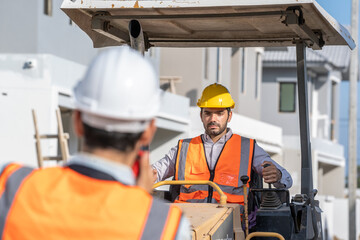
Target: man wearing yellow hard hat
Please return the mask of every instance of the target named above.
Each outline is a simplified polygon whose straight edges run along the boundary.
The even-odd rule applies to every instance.
[[[243,137],[233,133],[231,129],[226,126],[231,121],[232,113],[231,109],[234,108],[235,104],[227,88],[217,83],[209,85],[205,88],[200,99],[198,100],[197,105],[201,108],[200,117],[204,127],[205,133],[193,138],[179,140],[178,145],[174,147],[159,161],[152,165],[156,181],[161,181],[173,176],[175,180],[210,180],[218,184],[219,186],[227,196],[227,201],[231,203],[236,203],[243,204],[244,200],[243,195],[243,184],[239,177],[246,175],[249,177],[248,187],[261,187],[261,176],[266,183],[271,183],[277,188],[290,188],[292,185],[292,179],[289,173],[282,167],[270,158],[270,157],[262,148],[258,146],[255,140]],[[212,203],[219,202],[220,196],[212,188],[205,185],[194,185],[190,186],[181,186],[175,201],[180,202],[203,202]]]

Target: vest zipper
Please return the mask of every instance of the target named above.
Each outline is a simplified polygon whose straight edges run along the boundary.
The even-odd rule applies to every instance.
[[[210,185],[208,188],[208,193],[209,191],[207,202],[210,203],[212,202],[213,190],[213,189]],[[210,179],[208,180],[213,181],[214,179],[215,172],[214,170],[210,170]]]

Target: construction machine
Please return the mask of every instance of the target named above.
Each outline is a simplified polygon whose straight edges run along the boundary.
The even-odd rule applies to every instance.
[[[297,74],[301,152],[301,193],[294,195],[290,202],[288,191],[270,188],[264,189],[250,189],[250,193],[261,195],[262,201],[256,214],[256,232],[244,234],[240,220],[240,205],[228,204],[224,200],[218,204],[200,203],[178,203],[189,218],[193,232],[192,239],[248,239],[262,237],[269,237],[273,239],[323,239],[320,207],[315,197],[317,192],[313,187],[311,149],[309,130],[309,120],[306,72],[306,46],[318,51],[325,45],[348,45],[352,50],[356,46],[348,31],[333,18],[314,0],[163,0],[123,1],[99,0],[64,0],[61,8],[92,40],[95,48],[110,46],[129,45],[143,53],[151,47],[269,47],[296,46],[297,64]],[[193,183],[173,181],[169,184],[191,184]],[[193,184],[211,184],[216,190],[216,186],[208,182],[197,182]],[[167,183],[158,183],[155,187]]]

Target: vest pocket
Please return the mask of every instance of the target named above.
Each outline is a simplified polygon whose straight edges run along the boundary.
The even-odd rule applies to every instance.
[[[238,176],[233,174],[225,173],[221,173],[217,175],[219,176],[218,177],[217,182],[222,185],[237,187],[238,180]]]
[[[191,175],[201,175],[206,173],[207,169],[207,168],[204,167],[203,164],[195,165],[194,163],[192,166],[191,164],[191,168],[190,171]],[[206,179],[198,179],[201,180],[208,180]]]

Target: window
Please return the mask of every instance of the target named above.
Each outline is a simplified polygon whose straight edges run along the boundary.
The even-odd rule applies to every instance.
[[[261,54],[260,52],[256,52],[256,59],[255,76],[255,99],[259,99],[260,91],[261,73]]]
[[[154,58],[155,60],[156,56],[155,48],[151,48],[148,50],[149,56],[150,58]]]
[[[282,112],[295,112],[295,99],[296,95],[295,93],[296,87],[296,83],[290,82],[280,82],[280,88],[279,107],[279,111]]]
[[[207,80],[209,79],[209,49],[207,48],[205,48],[204,57],[204,79]]]
[[[219,46],[217,49],[217,56],[216,61],[217,59],[216,65],[217,63],[216,72],[216,83],[221,83],[221,54]]]
[[[232,48],[232,52],[231,55],[232,57],[238,52],[240,48]]]
[[[52,16],[52,7],[53,3],[52,5],[52,0],[44,0],[44,14],[48,16]]]
[[[332,82],[331,85],[331,94],[330,98],[331,103],[330,110],[330,115],[331,119],[330,126],[330,139],[333,141],[337,139],[335,139],[335,135],[336,117],[335,111],[336,103],[336,92],[337,84],[336,82]]]
[[[240,88],[241,93],[244,93],[245,91],[245,48],[242,48],[241,55],[241,69]]]

